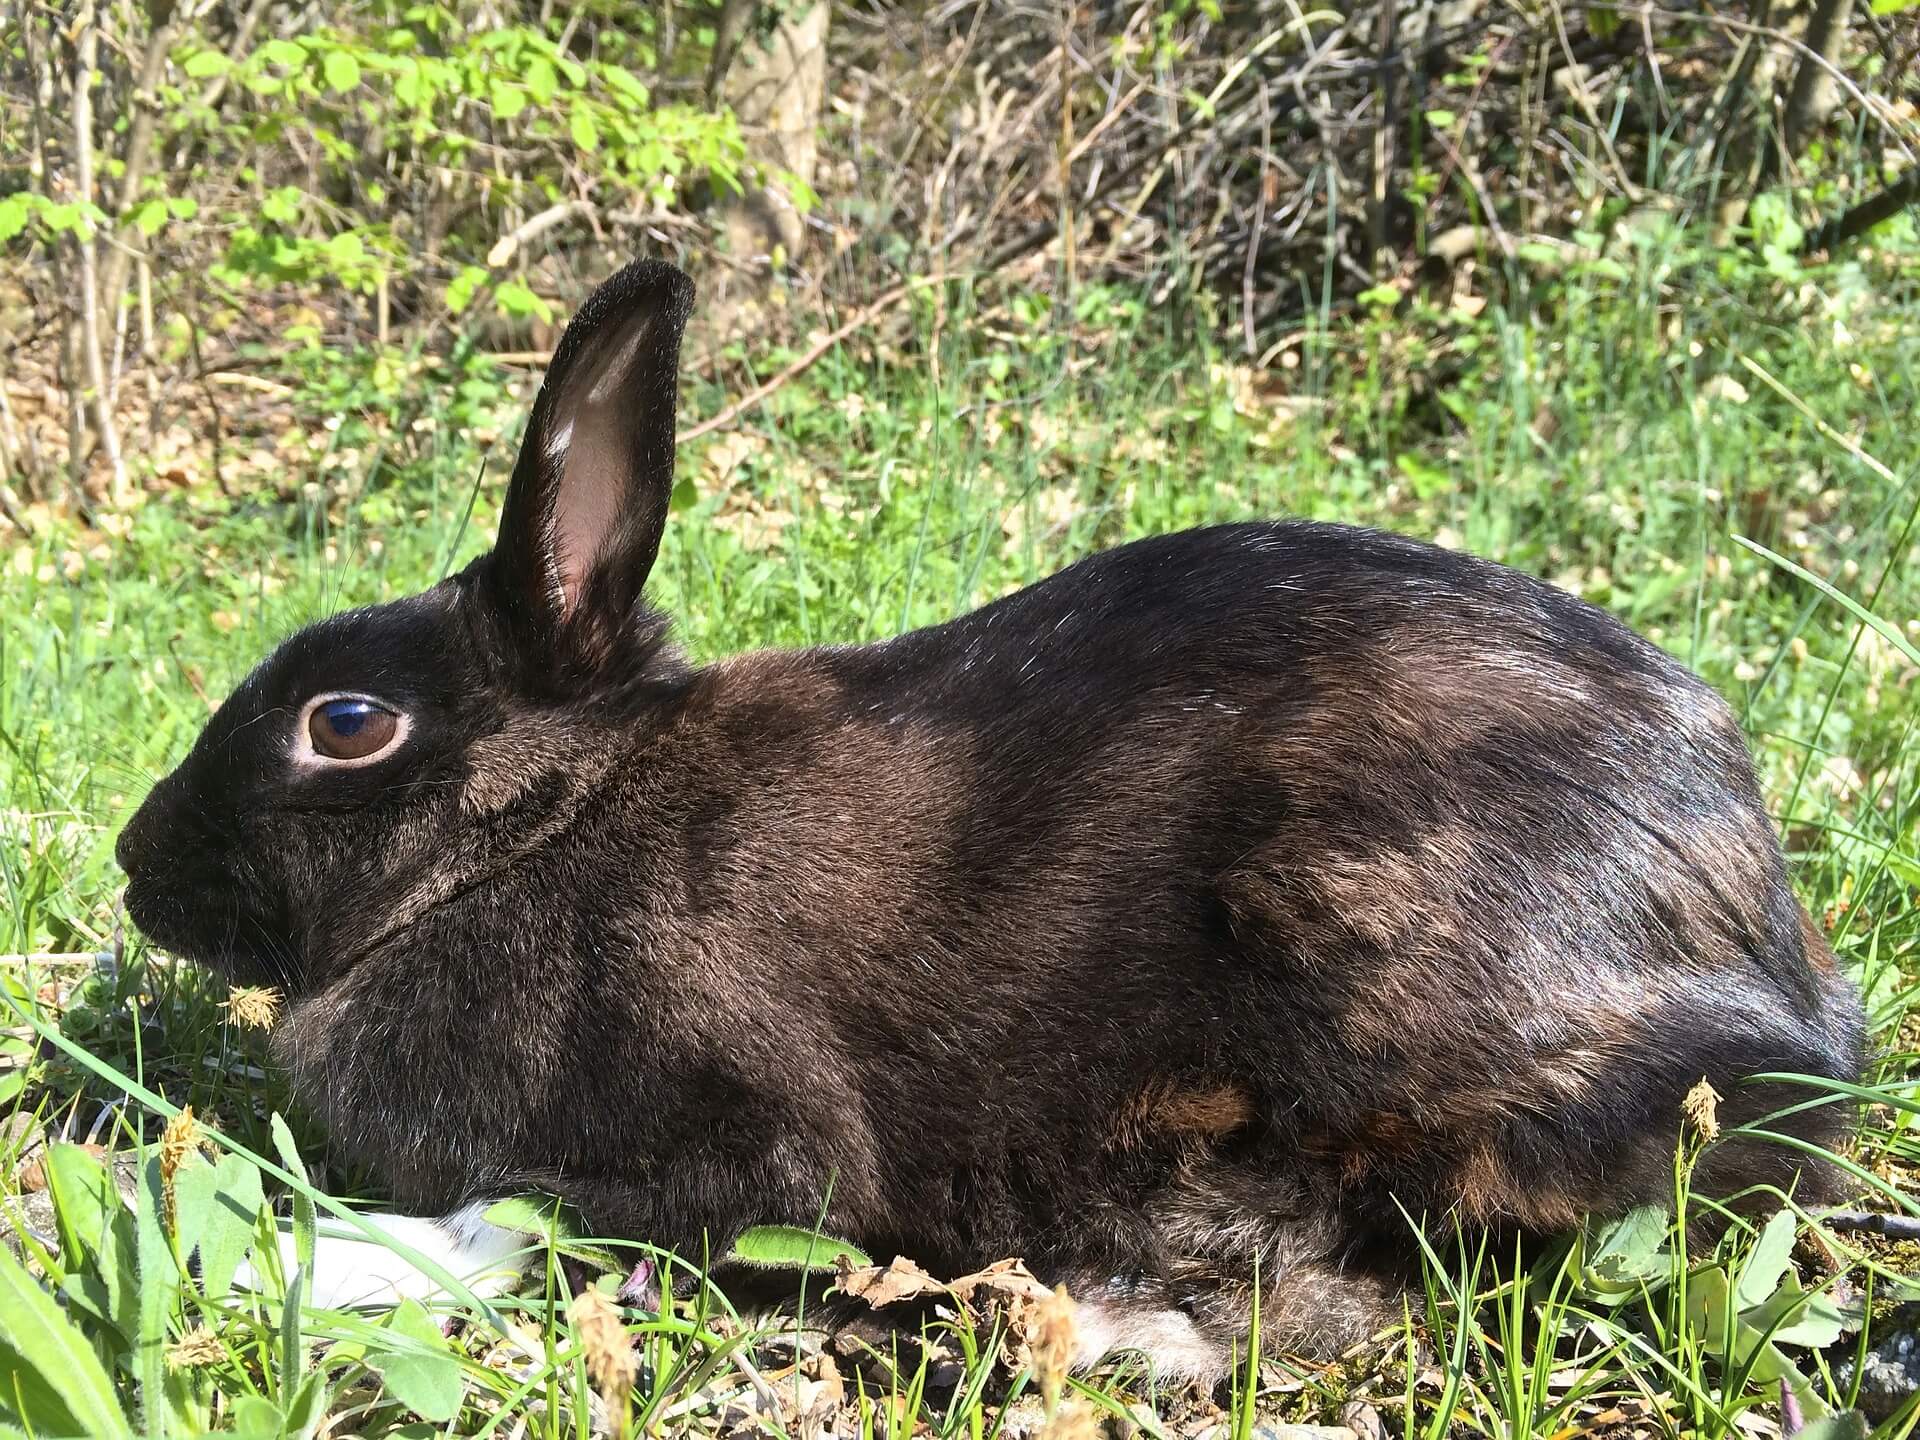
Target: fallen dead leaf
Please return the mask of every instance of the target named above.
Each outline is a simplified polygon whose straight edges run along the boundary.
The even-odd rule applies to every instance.
[[[875,1308],[934,1293],[952,1294],[950,1287],[904,1257],[897,1257],[887,1266],[856,1267],[845,1254],[836,1255],[836,1288],[852,1298],[865,1300]]]

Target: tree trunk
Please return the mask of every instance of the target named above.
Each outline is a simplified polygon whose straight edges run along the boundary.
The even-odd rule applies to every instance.
[[[764,50],[750,39],[738,47],[723,88],[746,137],[749,160],[765,173],[765,183],[730,204],[724,221],[730,247],[736,260],[754,261],[795,258],[805,245],[805,225],[792,197],[793,181],[811,185],[817,158],[817,126],[826,94],[826,47],[830,9],[829,0],[817,0],[810,8],[782,18]]]
[[[1838,93],[1832,72],[1836,65],[1852,14],[1853,0],[1816,0],[1804,39],[1811,54],[1802,55],[1785,112],[1783,140],[1788,154],[1796,158],[1803,153],[1811,135],[1827,119],[1837,105]]]

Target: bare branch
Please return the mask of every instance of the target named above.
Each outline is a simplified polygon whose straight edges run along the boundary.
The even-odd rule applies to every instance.
[[[1920,1239],[1920,1217],[1856,1211],[1835,1211],[1821,1217],[1821,1224],[1832,1230],[1879,1235],[1899,1239]]]
[[[547,231],[578,217],[591,217],[595,210],[595,206],[584,198],[557,204],[537,213],[497,240],[485,258],[489,268],[497,269],[505,266],[525,244]]]
[[[1909,171],[1894,183],[1821,225],[1808,235],[1801,250],[1807,254],[1834,249],[1920,201],[1920,166]]]

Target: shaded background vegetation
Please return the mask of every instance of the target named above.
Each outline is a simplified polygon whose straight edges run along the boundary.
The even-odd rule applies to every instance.
[[[1513,278],[1628,269],[1679,231],[1703,242],[1662,279],[1680,304],[1757,265],[1790,283],[1801,265],[1867,233],[1907,234],[1916,125],[1908,89],[1920,32],[1900,0],[1756,0],[1751,8],[1430,0],[1314,8],[1292,0],[1033,5],[994,0],[897,8],[794,0],[678,0],[666,6],[198,0],[47,5],[12,0],[0,52],[0,199],[7,406],[0,414],[0,474],[15,529],[31,528],[34,502],[125,511],[140,488],[182,481],[172,448],[191,436],[191,482],[245,487],[261,410],[339,412],[353,380],[386,397],[422,365],[482,383],[513,367],[535,370],[582,285],[634,252],[669,253],[698,273],[706,299],[695,373],[739,393],[844,321],[857,348],[890,342],[932,365],[950,306],[966,302],[1023,330],[1100,328],[1084,311],[1112,293],[1165,312],[1168,331],[1285,378],[1331,313],[1418,293],[1461,308],[1507,299]],[[1405,405],[1443,411],[1449,375],[1411,368]]]

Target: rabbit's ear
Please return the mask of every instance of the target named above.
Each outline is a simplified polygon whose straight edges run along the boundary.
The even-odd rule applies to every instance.
[[[559,344],[532,410],[510,485],[491,567],[495,602],[506,612],[517,641],[548,668],[590,672],[609,656],[639,607],[643,586],[659,548],[673,486],[679,346],[695,292],[689,277],[662,261],[639,261],[618,272],[582,303]]]

